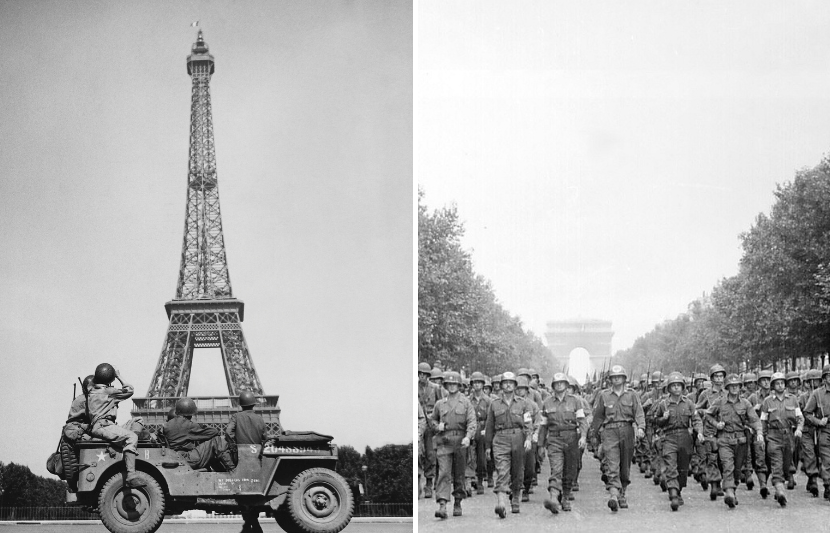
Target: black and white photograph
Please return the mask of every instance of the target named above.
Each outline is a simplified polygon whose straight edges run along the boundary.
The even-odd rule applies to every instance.
[[[0,0],[0,244],[0,332],[2,381],[0,425],[0,525],[19,530],[131,533],[175,531],[403,532],[413,530],[414,356],[413,4],[408,1],[71,1]]]
[[[419,415],[417,529],[426,533],[552,529],[559,531],[826,531],[830,496],[830,266],[830,15],[825,2],[560,2],[476,2],[421,2],[416,5],[415,108],[415,174],[418,216],[418,282],[417,381]]]

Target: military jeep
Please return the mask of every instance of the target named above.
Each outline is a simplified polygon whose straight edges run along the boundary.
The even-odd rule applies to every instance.
[[[136,469],[147,486],[133,489],[125,485],[126,472],[120,451],[97,439],[79,441],[70,452],[64,449],[64,475],[70,487],[66,502],[97,511],[108,530],[114,533],[148,533],[157,530],[165,517],[196,509],[225,513],[262,512],[274,517],[281,528],[290,533],[337,533],[347,526],[353,513],[353,500],[350,488],[344,479],[334,471],[338,455],[337,447],[331,442],[332,437],[312,432],[287,432],[265,445],[234,445],[239,456],[236,468],[229,472],[192,469],[181,455],[161,442],[139,441]]]

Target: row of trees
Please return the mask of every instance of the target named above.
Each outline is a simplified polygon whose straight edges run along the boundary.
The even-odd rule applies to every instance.
[[[481,371],[490,375],[528,365],[545,374],[551,374],[549,353],[539,338],[524,330],[521,320],[504,309],[497,300],[490,283],[474,271],[470,255],[462,247],[460,241],[464,231],[455,206],[429,211],[424,202],[424,193],[419,189],[418,202],[418,359],[429,363],[440,360],[448,367],[458,369],[464,367],[470,371]]]
[[[631,348],[617,353],[615,358],[630,369],[677,370],[688,372],[702,371],[717,361],[734,370],[769,368],[782,370],[821,366],[830,348],[830,162],[826,159],[818,166],[797,172],[793,181],[777,185],[774,204],[769,215],[759,214],[749,231],[741,235],[743,253],[737,274],[720,281],[709,294],[691,303],[687,312],[658,326],[635,342]]]
[[[55,507],[64,506],[67,486],[64,481],[37,476],[26,466],[13,463],[6,464],[0,463],[0,507]]]

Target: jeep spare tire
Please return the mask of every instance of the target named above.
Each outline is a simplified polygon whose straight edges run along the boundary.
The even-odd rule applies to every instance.
[[[313,533],[337,533],[347,526],[352,516],[354,503],[350,489],[344,478],[332,470],[324,468],[312,468],[302,472],[295,477],[289,487],[285,504],[287,506],[288,516],[298,532]],[[288,518],[283,514],[281,518]]]

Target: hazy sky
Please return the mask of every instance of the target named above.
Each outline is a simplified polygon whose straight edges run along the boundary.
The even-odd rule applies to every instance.
[[[223,225],[234,296],[246,302],[244,333],[266,394],[279,394],[285,428],[333,434],[338,444],[362,447],[412,441],[412,8],[408,2],[330,2],[0,1],[0,226],[0,335],[2,375],[0,422],[0,461],[28,464],[37,474],[45,474],[45,460],[55,447],[72,398],[72,383],[105,361],[115,364],[144,397],[166,333],[167,319],[163,305],[175,296],[185,210],[191,87],[185,61],[197,33],[189,24],[198,19],[217,65],[211,87]],[[196,352],[191,395],[228,394],[217,350]],[[122,403],[120,419],[127,418],[131,402]]]
[[[758,213],[770,211],[775,183],[790,180],[797,169],[816,165],[830,146],[830,16],[826,2],[523,2],[483,1],[479,2],[420,2],[418,9],[416,72],[416,177],[431,209],[456,203],[467,232],[462,244],[471,251],[476,270],[492,281],[499,300],[541,338],[548,320],[582,317],[612,320],[615,331],[613,350],[624,349],[662,320],[673,318],[722,278],[736,274],[741,252],[739,234],[749,229]]]

